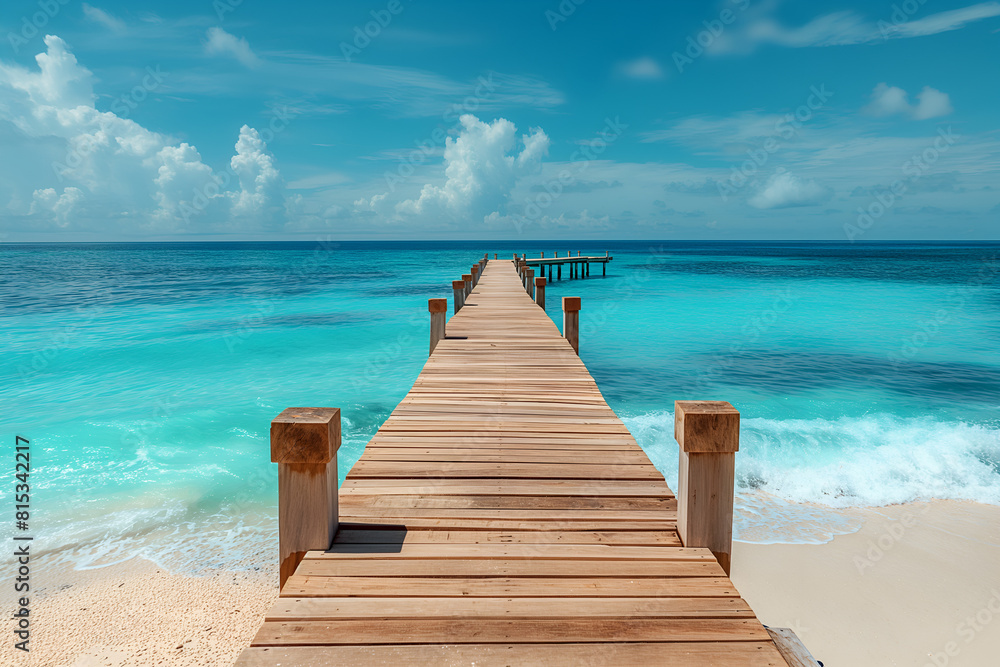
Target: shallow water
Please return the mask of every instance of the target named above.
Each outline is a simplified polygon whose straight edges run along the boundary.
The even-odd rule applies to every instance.
[[[168,567],[194,569],[204,560],[202,545],[222,541],[233,548],[210,558],[216,566],[236,566],[275,550],[276,467],[269,463],[267,433],[270,419],[288,405],[329,405],[343,408],[342,477],[416,377],[426,357],[427,298],[450,296],[450,283],[487,251],[613,253],[608,275],[551,284],[548,313],[559,323],[559,296],[582,295],[581,354],[609,402],[674,486],[678,455],[672,436],[672,401],[693,398],[730,400],[743,414],[738,476],[737,536],[752,541],[822,541],[856,527],[829,509],[947,497],[1000,503],[1000,245],[921,244],[573,242],[549,243],[287,243],[0,245],[0,364],[3,437],[32,439],[33,526],[39,549],[61,553],[78,567],[96,567],[141,554]],[[6,484],[0,491],[3,507],[13,502]]]

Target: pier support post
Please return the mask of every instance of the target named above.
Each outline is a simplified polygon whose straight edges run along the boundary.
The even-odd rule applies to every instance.
[[[534,300],[535,296],[535,284],[534,269],[528,268],[526,274],[526,290],[529,296]]]
[[[454,313],[458,313],[460,309],[464,306],[465,298],[465,284],[464,280],[457,280],[452,282],[454,294]]]
[[[562,264],[561,263],[557,265],[557,280],[561,281],[562,280],[561,273]]]
[[[606,260],[603,264],[602,262],[602,276],[606,276],[606,270],[607,262]]]
[[[472,279],[471,282],[471,287],[475,287],[478,282],[478,276],[480,268],[478,264],[474,265],[470,268],[470,274]]]
[[[445,337],[446,331],[446,321],[447,299],[441,298],[428,299],[428,310],[430,314],[430,353],[432,353],[440,340]]]
[[[575,352],[579,355],[579,312],[581,308],[581,297],[562,297],[563,321],[563,336],[569,341]]]
[[[711,550],[728,576],[731,564],[735,453],[739,448],[739,428],[740,414],[730,403],[721,401],[675,401],[675,437],[680,446],[679,464],[677,529],[684,547],[706,547]]]
[[[535,293],[534,298],[537,305],[544,311],[545,309],[545,289],[547,282],[545,276],[540,276],[534,279],[535,287]]]
[[[467,298],[471,293],[473,288],[472,285],[472,274],[463,274],[462,278],[465,284],[464,295]],[[463,304],[464,306],[464,299]]]
[[[589,277],[590,273],[590,263],[586,261],[585,266],[585,276]]]
[[[270,434],[271,460],[279,465],[279,554],[280,562],[279,587],[283,587],[308,550],[329,550],[338,526],[338,491],[337,452],[341,443],[341,417],[339,408],[313,408],[287,408],[271,422]]]

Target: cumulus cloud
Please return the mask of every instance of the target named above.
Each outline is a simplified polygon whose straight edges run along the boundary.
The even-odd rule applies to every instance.
[[[785,170],[780,169],[771,176],[760,190],[747,201],[751,206],[761,209],[775,209],[819,204],[829,198],[830,194],[828,190],[812,180],[802,179]]]
[[[926,85],[917,96],[917,104],[910,104],[906,90],[897,87],[889,86],[885,82],[877,84],[872,93],[869,104],[863,110],[873,116],[885,116],[899,114],[908,115],[916,119],[927,119],[947,115],[953,111],[948,95]]]
[[[9,200],[8,213],[27,217],[32,226],[68,229],[106,229],[116,224],[128,226],[128,231],[150,230],[172,232],[241,224],[243,228],[272,225],[282,217],[284,184],[258,132],[246,126],[241,129],[230,168],[217,173],[203,161],[196,147],[186,143],[177,143],[126,118],[95,109],[92,73],[79,64],[62,38],[45,36],[46,52],[36,56],[37,71],[0,62],[0,134],[14,138],[23,148],[18,165],[0,164],[0,193]]]
[[[211,55],[220,55],[234,58],[248,67],[256,67],[260,62],[257,56],[253,52],[245,38],[239,38],[218,27],[212,27],[206,33],[207,41],[205,45],[205,52]]]
[[[82,6],[84,15],[87,19],[100,24],[115,32],[124,32],[127,26],[122,20],[97,7],[84,3]]]
[[[239,178],[240,191],[233,193],[233,214],[243,216],[255,216],[269,223],[273,223],[279,220],[284,210],[284,196],[285,185],[264,142],[257,130],[245,125],[241,128],[239,138],[235,147],[236,153],[231,160],[231,168]]]
[[[622,75],[628,78],[640,80],[656,80],[664,78],[664,73],[658,62],[654,59],[650,57],[642,57],[635,60],[625,62],[620,64],[619,70]]]
[[[424,184],[418,198],[399,202],[395,207],[395,212],[403,216],[446,216],[454,219],[483,218],[493,213],[504,213],[513,188],[522,177],[538,171],[550,145],[549,137],[538,127],[518,139],[516,127],[511,121],[501,118],[487,124],[469,113],[460,118],[461,129],[457,137],[447,139],[444,152],[445,180],[444,185]],[[378,210],[384,202],[384,196],[377,196],[368,202],[370,208]]]
[[[70,186],[65,188],[60,195],[54,188],[37,189],[33,192],[30,214],[51,218],[60,227],[67,227],[71,216],[76,206],[82,199],[83,192],[78,188]]]

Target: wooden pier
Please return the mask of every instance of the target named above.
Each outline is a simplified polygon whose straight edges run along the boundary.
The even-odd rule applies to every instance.
[[[729,580],[734,455],[738,445],[738,413],[727,403],[678,402],[676,432],[681,445],[681,492],[677,498],[609,406],[577,354],[580,301],[565,298],[568,341],[528,294],[544,295],[545,277],[529,280],[530,263],[482,260],[468,290],[456,280],[454,295],[464,303],[445,325],[447,301],[431,300],[431,355],[412,388],[375,435],[337,494],[336,452],[340,439],[340,410],[329,408],[289,408],[272,423],[272,458],[279,463],[279,516],[282,566],[281,593],[251,645],[238,659],[239,666],[430,665],[816,665],[793,657],[781,635],[768,632]]]
[[[602,269],[602,276],[606,276],[607,264],[614,259],[607,250],[603,256],[583,256],[581,250],[575,255],[568,251],[561,257],[559,252],[554,252],[549,258],[542,252],[540,257],[528,259],[526,255],[514,256],[513,260],[522,259],[530,267],[538,268],[540,277],[544,275],[547,268],[548,273],[547,280],[550,282],[554,280],[562,280],[562,266],[567,265],[567,279],[575,279],[589,277],[591,264],[599,264]]]

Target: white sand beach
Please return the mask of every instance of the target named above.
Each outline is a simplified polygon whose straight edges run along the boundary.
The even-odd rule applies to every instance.
[[[967,502],[939,501],[860,510],[846,510],[864,521],[859,532],[838,537],[822,545],[772,545],[734,544],[732,579],[762,621],[768,625],[793,628],[813,655],[827,667],[883,667],[889,665],[925,667],[987,667],[1000,662],[1000,507]]]

